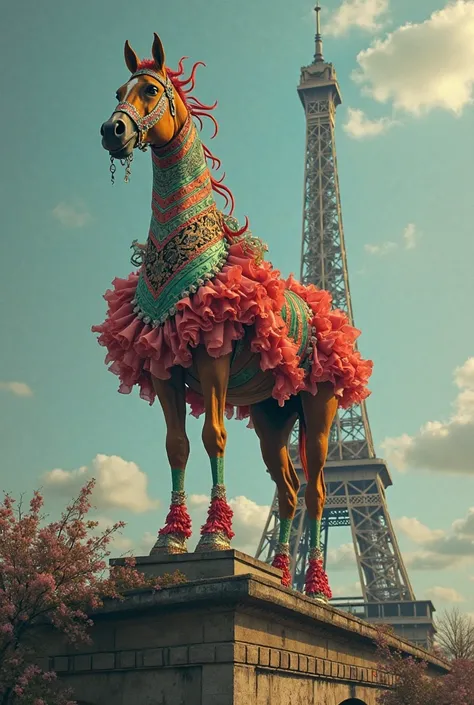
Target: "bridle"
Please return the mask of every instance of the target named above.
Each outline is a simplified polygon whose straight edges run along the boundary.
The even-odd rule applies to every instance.
[[[128,115],[136,127],[138,132],[138,139],[136,147],[142,151],[146,151],[147,145],[143,137],[163,116],[168,105],[172,117],[176,116],[176,109],[173,85],[168,76],[164,78],[154,71],[150,69],[140,69],[133,74],[130,80],[139,76],[144,75],[152,77],[164,88],[164,92],[160,97],[156,105],[151,112],[142,117],[134,106],[127,101],[123,101],[118,104],[114,112],[122,112]],[[125,178],[125,182],[129,181],[131,171],[130,167],[133,160],[133,153],[120,162],[126,167]],[[115,169],[114,158],[110,156],[110,170],[113,184]]]

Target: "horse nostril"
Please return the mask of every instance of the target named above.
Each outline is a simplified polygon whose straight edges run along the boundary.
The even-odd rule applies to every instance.
[[[124,134],[126,129],[125,124],[122,120],[118,119],[115,123],[114,127],[114,131],[116,136],[119,136]]]
[[[101,136],[104,136],[105,131],[104,130],[104,124],[102,124],[100,128],[100,132]]]

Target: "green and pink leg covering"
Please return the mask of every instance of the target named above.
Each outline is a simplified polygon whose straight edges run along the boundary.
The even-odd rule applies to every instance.
[[[224,457],[211,458],[211,466],[213,485],[211,493],[211,501],[206,522],[201,528],[201,537],[196,549],[197,552],[201,552],[230,549],[230,544],[231,540],[234,536],[232,529],[232,522],[233,512],[226,499],[226,491],[224,483]]]
[[[323,566],[323,556],[320,546],[321,520],[314,519],[310,519],[310,548],[309,561],[305,583],[305,591],[306,595],[315,599],[326,602],[332,597],[332,593],[328,581],[327,575]]]
[[[191,535],[191,520],[186,505],[186,496],[184,490],[184,483],[185,471],[180,469],[172,469],[172,493],[170,509],[166,519],[165,525],[159,532],[157,541],[151,553],[163,553],[170,554],[187,553],[186,541]]]
[[[289,542],[292,523],[293,519],[280,519],[279,543],[277,545],[276,552],[272,564],[272,566],[281,570],[283,574],[281,580],[281,584],[286,587],[291,587],[292,581],[290,570],[289,547]]]

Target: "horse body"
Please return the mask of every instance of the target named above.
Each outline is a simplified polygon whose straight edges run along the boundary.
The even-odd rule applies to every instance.
[[[372,365],[361,358],[354,345],[359,332],[350,325],[344,313],[331,309],[330,294],[313,286],[304,287],[291,277],[285,281],[262,256],[266,247],[244,227],[217,209],[214,191],[233,198],[227,188],[213,178],[206,160],[217,161],[201,143],[192,116],[198,119],[213,107],[200,104],[183,89],[190,82],[194,86],[194,70],[189,81],[178,81],[178,74],[165,69],[163,48],[156,34],[152,59],[141,63],[127,42],[124,55],[134,81],[119,90],[117,110],[102,128],[104,148],[128,164],[134,146],[152,145],[153,175],[152,217],[146,247],[135,244],[133,262],[139,266],[139,272],[114,281],[114,288],[105,295],[109,305],[106,322],[93,328],[108,351],[107,360],[122,382],[118,391],[129,392],[136,384],[150,404],[158,396],[167,426],[166,448],[171,469],[173,487],[171,507],[153,552],[184,552],[192,529],[185,503],[184,479],[189,450],[185,421],[187,401],[196,416],[204,412],[203,441],[210,459],[213,483],[210,507],[197,550],[218,550],[230,547],[232,512],[226,500],[224,478],[226,435],[224,415],[250,416],[260,441],[263,459],[278,489],[281,526],[279,550],[273,564],[283,570],[283,584],[289,585],[289,534],[296,507],[298,479],[287,450],[289,435],[299,417],[302,461],[307,477],[306,502],[310,519],[312,552],[306,580],[306,593],[326,601],[331,594],[322,565],[319,533],[325,498],[323,473],[330,429],[338,404],[348,406],[368,396],[366,385]]]

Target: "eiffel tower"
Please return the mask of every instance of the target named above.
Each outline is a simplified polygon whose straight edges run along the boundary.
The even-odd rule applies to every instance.
[[[432,617],[434,607],[430,601],[417,601],[404,564],[387,507],[385,490],[393,483],[385,461],[376,457],[365,403],[346,410],[339,410],[331,430],[329,451],[325,471],[327,498],[322,524],[322,546],[325,563],[327,556],[329,531],[331,527],[350,527],[363,596],[334,599],[334,605],[372,622],[388,624],[400,635],[424,646],[430,646],[435,632]],[[320,21],[320,3],[315,7],[316,17],[315,55],[312,64],[302,68],[298,92],[306,116],[306,140],[302,245],[300,281],[328,290],[332,294],[334,306],[345,311],[353,324],[353,316],[341,208],[335,139],[335,112],[342,99],[334,65],[324,60]],[[296,427],[290,441],[290,453],[300,479],[301,486],[290,541],[291,569],[294,589],[303,591],[305,572],[309,550],[309,534],[304,503],[305,480],[298,453],[297,432]],[[279,536],[278,502],[276,493],[255,557],[271,564]]]

